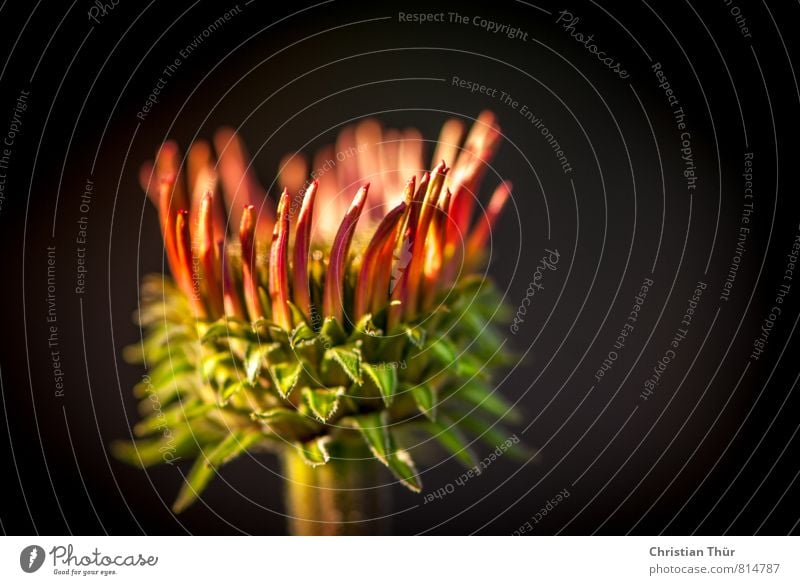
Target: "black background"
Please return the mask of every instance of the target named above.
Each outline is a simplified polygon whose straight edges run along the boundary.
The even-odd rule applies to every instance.
[[[484,186],[489,191],[502,177],[514,181],[514,199],[494,235],[489,270],[516,308],[546,247],[558,250],[562,258],[511,344],[525,359],[497,377],[501,392],[520,403],[527,420],[513,431],[540,452],[525,465],[502,457],[484,474],[442,499],[423,505],[424,495],[452,483],[463,470],[435,451],[422,459],[424,494],[394,490],[395,533],[511,533],[530,521],[534,534],[721,534],[782,534],[798,531],[796,343],[800,282],[795,281],[760,359],[751,359],[752,344],[772,306],[800,220],[795,148],[800,100],[794,65],[800,7],[790,2],[738,2],[753,38],[744,38],[724,1],[521,3],[349,3],[338,0],[307,8],[255,0],[202,43],[183,63],[144,122],[136,117],[164,67],[205,28],[235,4],[222,2],[120,2],[95,25],[86,17],[92,3],[2,2],[0,11],[0,138],[4,137],[21,90],[31,91],[15,143],[0,214],[2,245],[2,430],[11,448],[2,455],[2,528],[5,533],[85,534],[284,533],[278,462],[269,456],[245,457],[226,467],[200,503],[176,518],[168,508],[182,480],[179,468],[138,470],[112,460],[107,445],[127,435],[138,414],[130,390],[143,373],[120,359],[121,350],[140,335],[131,320],[141,275],[163,269],[157,218],[138,187],[137,170],[167,136],[184,145],[224,124],[239,127],[263,184],[269,185],[282,154],[331,143],[340,125],[371,115],[394,127],[417,126],[430,141],[448,116],[474,118],[485,107],[497,113],[506,138]],[[452,86],[453,75],[505,90],[542,118],[562,146],[574,170],[566,176],[540,133],[517,111],[489,97]],[[47,245],[57,249],[57,314],[66,386],[64,397],[55,397],[47,339]],[[651,65],[660,62],[686,113],[698,181],[690,195],[683,177],[679,135]],[[708,284],[688,334],[651,399],[640,399],[644,381],[668,347],[698,280]],[[729,302],[719,300],[735,250],[742,209],[744,152],[753,152],[754,212]],[[479,16],[528,31],[527,41],[509,39],[469,24],[398,22],[398,12],[440,12]],[[90,212],[87,292],[74,295],[76,231],[81,193],[89,176],[96,186]],[[593,376],[614,343],[644,278],[655,280],[630,341],[601,383]],[[621,81],[555,23],[560,9],[581,17],[575,27],[624,64],[631,77]],[[571,494],[536,525],[530,518],[564,488]]]

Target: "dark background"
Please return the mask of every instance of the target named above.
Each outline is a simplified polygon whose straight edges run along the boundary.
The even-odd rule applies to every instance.
[[[8,1],[0,5],[0,139],[4,137],[20,90],[31,91],[20,134],[16,137],[0,214],[2,244],[1,427],[10,447],[2,456],[2,530],[7,534],[284,533],[278,461],[267,455],[232,462],[195,507],[177,517],[168,510],[182,479],[177,468],[138,470],[112,460],[109,442],[126,436],[137,415],[131,389],[143,372],[121,360],[121,350],[140,335],[131,320],[140,276],[163,268],[156,214],[138,189],[137,170],[167,136],[186,144],[224,124],[239,127],[263,184],[269,185],[282,154],[329,144],[342,124],[374,114],[393,127],[417,126],[430,141],[449,115],[472,119],[484,108],[495,110],[506,137],[484,189],[504,178],[514,181],[514,200],[495,233],[489,270],[516,308],[546,247],[559,249],[561,260],[511,344],[526,358],[497,378],[502,393],[519,402],[527,420],[513,431],[540,452],[525,465],[502,457],[484,474],[442,499],[423,505],[424,494],[453,482],[463,470],[435,452],[423,462],[423,496],[395,489],[395,533],[510,533],[530,520],[534,533],[784,534],[798,531],[797,366],[800,282],[794,282],[760,360],[751,359],[752,344],[773,303],[800,220],[795,150],[800,98],[794,68],[800,7],[790,2],[738,2],[753,38],[744,38],[725,2],[552,2],[430,3],[349,3],[338,0],[313,7],[255,0],[202,43],[181,66],[144,122],[135,118],[164,67],[233,2],[120,2],[96,24],[89,21],[87,0],[64,5]],[[563,147],[574,171],[566,176],[540,133],[516,111],[496,100],[452,86],[453,75],[504,89],[542,118]],[[690,196],[683,178],[679,134],[650,66],[660,61],[685,111],[698,180]],[[58,326],[66,390],[56,398],[47,342],[47,246],[56,245]],[[689,331],[652,398],[640,399],[644,381],[668,347],[698,280],[708,285]],[[528,41],[512,40],[471,25],[399,23],[398,12],[455,11],[527,30]],[[729,302],[719,298],[737,243],[743,199],[743,153],[754,152],[754,212]],[[75,239],[81,194],[89,176],[96,184],[90,213],[87,293],[75,296]],[[615,342],[644,277],[655,281],[627,346],[601,382],[593,377]],[[624,65],[631,77],[620,81],[554,22],[563,8],[580,17],[576,27]],[[536,525],[530,518],[564,488],[571,494]]]

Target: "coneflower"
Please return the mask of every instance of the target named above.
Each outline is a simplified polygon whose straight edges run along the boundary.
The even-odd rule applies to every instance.
[[[485,256],[491,230],[510,194],[511,184],[502,181],[484,208],[479,202],[479,186],[501,137],[494,114],[483,112],[466,135],[461,120],[446,122],[435,150],[433,170],[422,173],[422,139],[418,132],[385,130],[373,119],[342,129],[334,147],[323,148],[314,160],[316,170],[307,181],[307,163],[299,153],[283,159],[277,180],[283,191],[274,207],[256,179],[240,139],[231,129],[218,130],[212,143],[194,142],[183,161],[175,144],[168,141],[140,172],[140,183],[158,209],[167,260],[173,279],[161,275],[145,278],[138,321],[145,331],[142,343],[127,349],[126,358],[145,364],[148,374],[136,388],[145,418],[133,429],[140,440],[114,444],[118,457],[144,466],[180,458],[197,458],[173,507],[178,513],[194,502],[220,466],[249,450],[277,451],[283,463],[290,530],[297,534],[340,534],[382,531],[380,463],[410,490],[421,491],[421,479],[404,444],[424,430],[465,465],[476,466],[470,435],[495,445],[507,439],[496,420],[515,413],[489,384],[490,370],[508,360],[492,321],[504,309],[496,291],[478,271]]]

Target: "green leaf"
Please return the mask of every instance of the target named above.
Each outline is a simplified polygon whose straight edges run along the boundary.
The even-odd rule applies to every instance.
[[[323,337],[323,345],[327,348],[331,346],[343,344],[346,339],[346,335],[344,330],[335,317],[329,316],[324,319],[320,332],[320,337]],[[326,339],[329,343],[324,343]]]
[[[297,383],[300,376],[303,370],[303,366],[301,362],[283,362],[285,363],[271,364],[267,367],[269,371],[276,388],[281,397],[285,399],[287,398]]]
[[[404,450],[396,449],[388,424],[387,411],[383,411],[359,416],[354,418],[355,424],[371,451],[379,461],[386,465],[396,478],[407,487],[413,491],[417,492],[421,491],[422,485],[410,455]]]
[[[317,467],[325,464],[330,460],[330,456],[327,445],[330,441],[330,437],[324,436],[305,443],[295,443],[295,447],[298,451],[305,463],[312,467]]]
[[[358,384],[362,384],[363,380],[361,374],[361,354],[358,348],[350,346],[336,346],[325,351],[325,359],[331,359],[337,363],[351,380]]]
[[[360,365],[367,374],[369,379],[372,380],[377,387],[386,406],[389,407],[393,400],[398,383],[397,365],[393,362],[388,362],[376,364],[372,364],[364,362]]]
[[[174,513],[180,513],[193,503],[199,496],[216,473],[216,469],[239,455],[263,437],[260,432],[249,430],[251,431],[238,431],[229,435],[214,447],[210,449],[206,448],[196,460],[179,492],[173,507]]]
[[[452,421],[447,420],[438,422],[429,422],[429,428],[432,436],[449,452],[456,456],[459,461],[468,468],[477,466],[477,461],[471,448],[468,444],[468,440],[459,432],[456,426]]]
[[[322,422],[327,422],[330,418],[338,409],[341,397],[345,391],[345,387],[339,387],[330,389],[326,388],[309,388],[307,387],[302,389],[302,394],[308,406],[314,415]]]
[[[436,392],[429,384],[420,384],[411,389],[412,396],[418,408],[426,417],[432,421],[436,421],[436,408],[438,400]]]

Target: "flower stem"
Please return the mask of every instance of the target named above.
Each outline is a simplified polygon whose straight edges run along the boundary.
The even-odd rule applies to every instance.
[[[281,456],[285,478],[285,497],[290,534],[295,535],[374,535],[389,533],[388,503],[388,489],[380,487],[385,484],[382,465],[374,458],[361,439],[344,436],[329,444],[330,460],[327,464],[315,467],[308,465],[294,448],[287,448]]]

